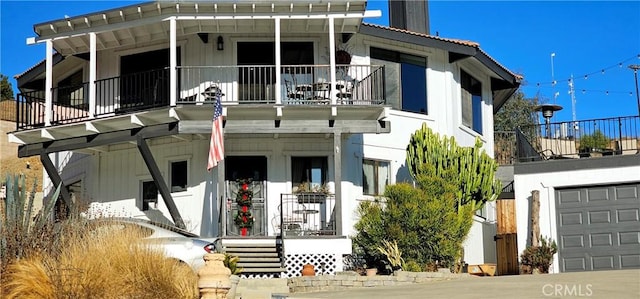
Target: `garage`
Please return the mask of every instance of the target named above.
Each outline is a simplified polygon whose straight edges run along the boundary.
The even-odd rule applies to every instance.
[[[558,248],[559,268],[560,272],[589,271],[640,268],[640,183],[596,186],[564,188],[556,188],[556,215],[558,232]]]

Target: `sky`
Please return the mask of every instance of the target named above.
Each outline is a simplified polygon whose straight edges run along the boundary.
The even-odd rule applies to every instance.
[[[639,111],[634,73],[628,66],[632,64],[640,65],[640,1],[455,1],[433,0],[429,2],[430,33],[445,38],[470,40],[479,43],[481,48],[493,58],[511,71],[524,77],[521,89],[527,98],[538,97],[542,102],[561,105],[564,109],[556,113],[554,121],[572,121],[574,112],[578,120],[638,115]],[[35,36],[33,25],[41,22],[139,3],[146,1],[33,1],[0,0],[0,73],[9,76],[15,89],[16,84],[12,77],[21,73],[45,58],[45,45],[26,45],[26,38]],[[369,23],[388,25],[387,2],[383,0],[369,0],[368,9],[382,10],[383,17],[365,20]],[[572,109],[572,98],[569,92],[569,80],[573,74],[575,109]]]

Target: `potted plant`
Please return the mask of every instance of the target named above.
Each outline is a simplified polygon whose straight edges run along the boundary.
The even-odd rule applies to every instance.
[[[540,246],[528,246],[521,255],[521,273],[528,274],[548,273],[553,260],[553,256],[557,253],[557,246],[556,242],[550,239],[547,239],[541,236],[541,242]]]
[[[231,287],[226,297],[231,299],[235,298],[235,295],[240,278],[239,274],[242,272],[242,268],[237,267],[237,262],[239,261],[239,257],[229,254],[225,252],[224,254],[225,258],[224,257],[223,263],[226,268],[230,269],[231,273],[230,279]]]
[[[326,184],[318,185],[320,184],[313,184],[309,182],[305,182],[300,184],[296,187],[294,191],[300,203],[324,203],[328,194],[330,194],[330,190]]]
[[[593,153],[597,153],[601,154],[603,152],[609,147],[610,141],[600,130],[596,130],[591,134],[587,134],[582,136],[579,140],[579,149],[580,157],[585,157],[590,155]]]
[[[351,54],[347,51],[343,49],[340,49],[336,51],[336,57],[335,55],[336,63],[337,64],[350,64],[351,62]]]

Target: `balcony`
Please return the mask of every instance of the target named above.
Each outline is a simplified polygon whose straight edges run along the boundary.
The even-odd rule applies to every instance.
[[[495,132],[494,138],[495,146],[495,158],[500,165],[507,165],[520,162],[527,162],[564,159],[579,159],[621,155],[632,155],[640,153],[640,116],[635,116],[551,123],[518,128],[515,132]]]
[[[219,97],[224,105],[246,104],[289,105],[321,105],[378,106],[384,104],[384,70],[383,66],[357,65],[337,65],[334,84],[329,65],[282,65],[278,77],[274,65],[244,65],[242,66],[178,66],[177,71],[176,105],[193,105],[212,104]],[[90,103],[89,81],[76,86],[62,86],[51,89],[52,103],[50,109],[45,106],[45,91],[36,91],[17,94],[17,100],[25,105],[18,105],[17,114],[17,131],[58,125],[77,123],[96,118],[125,114],[157,108],[171,106],[170,73],[169,68],[161,69],[96,80],[95,85],[95,104]],[[49,124],[45,121],[49,112]]]

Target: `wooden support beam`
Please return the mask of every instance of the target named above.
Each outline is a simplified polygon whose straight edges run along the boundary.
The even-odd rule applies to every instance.
[[[142,136],[137,136],[137,147],[163,199],[176,226],[183,229],[187,229],[172,197],[169,189],[154,158],[146,141]]]
[[[60,195],[69,209],[73,210],[75,204],[72,202],[70,194],[65,186],[61,177],[59,174],[57,169],[49,157],[48,154],[43,151],[40,155],[40,159],[44,168],[47,173],[53,184],[56,188],[60,185]]]

